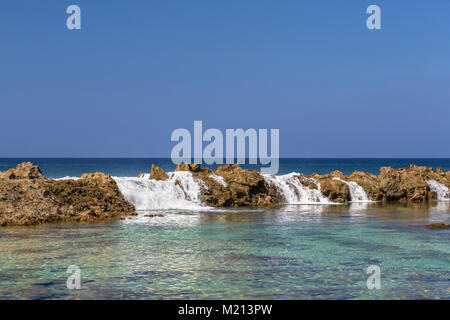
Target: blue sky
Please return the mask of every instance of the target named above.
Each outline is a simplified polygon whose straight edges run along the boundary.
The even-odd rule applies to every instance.
[[[204,128],[280,128],[280,155],[284,157],[450,157],[450,1],[314,1],[222,0],[114,1],[50,0],[38,1],[4,0],[0,6],[0,109],[2,117],[0,129],[0,157],[169,157],[174,144],[170,140],[171,132],[177,128],[193,129],[193,120],[202,120]],[[80,5],[82,12],[82,30],[66,30],[66,7],[71,4]],[[366,27],[366,9],[371,3],[381,6],[382,30],[369,31]]]

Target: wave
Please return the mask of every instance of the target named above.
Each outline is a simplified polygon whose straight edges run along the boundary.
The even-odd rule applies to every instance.
[[[267,183],[272,184],[280,191],[283,196],[285,200],[285,204],[335,204],[323,195],[320,189],[320,184],[312,178],[304,178],[306,179],[310,179],[317,185],[318,189],[313,189],[303,186],[298,178],[302,174],[294,173],[296,172],[278,176],[274,175],[262,174]]]
[[[337,180],[342,182],[348,185],[350,193],[351,198],[351,202],[372,202],[372,200],[369,200],[367,195],[364,189],[359,185],[355,182],[351,181],[346,181],[336,177],[332,179]]]
[[[67,176],[59,178],[55,178],[52,180],[76,180],[80,179],[80,177],[70,176]]]
[[[437,196],[437,199],[440,200],[449,201],[450,199],[450,192],[447,186],[444,185],[440,183],[435,180],[428,180],[427,182],[431,190],[431,191],[436,192]]]

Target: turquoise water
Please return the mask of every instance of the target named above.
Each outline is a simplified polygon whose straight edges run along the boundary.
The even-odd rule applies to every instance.
[[[343,205],[296,205],[279,207],[270,210],[258,209],[200,211],[164,210],[140,212],[138,216],[122,221],[88,224],[54,224],[38,226],[0,228],[0,299],[293,299],[450,299],[450,230],[430,230],[423,225],[434,222],[450,222],[450,201],[442,201],[424,205],[354,203]],[[169,159],[0,159],[0,170],[5,170],[25,160],[30,160],[38,164],[48,177],[80,176],[82,172],[103,171],[115,176],[133,176],[142,171],[149,172],[152,162],[169,171],[175,168]],[[305,173],[325,173],[338,169],[348,174],[356,169],[377,173],[379,166],[405,167],[412,163],[450,169],[450,159],[282,159],[280,174],[295,171]],[[381,268],[381,290],[368,290],[366,268],[375,264]],[[81,268],[81,290],[67,290],[67,268],[73,264]],[[145,217],[147,213],[164,215],[161,217]]]
[[[31,227],[0,228],[0,298],[53,299],[295,299],[450,299],[450,230],[432,230],[424,227],[428,222],[449,221],[450,202],[439,202],[429,206],[383,205],[375,203],[356,203],[348,205],[305,205],[287,206],[269,210],[261,209],[203,212],[164,211],[162,217],[145,217],[143,211],[137,217],[122,221],[90,224],[50,225]],[[366,267],[377,264],[381,270],[381,290],[368,290],[366,284]],[[66,286],[67,267],[74,264],[81,268],[81,290],[68,290]]]

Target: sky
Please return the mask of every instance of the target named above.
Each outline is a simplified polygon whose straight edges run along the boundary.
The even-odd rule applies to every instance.
[[[280,157],[450,157],[450,0],[351,1],[187,0],[148,1],[56,0],[3,0],[0,5],[0,157],[169,157],[175,143],[170,141],[171,132],[179,127],[193,131],[193,120],[202,120],[204,128],[280,129]],[[71,3],[81,7],[81,30],[68,30],[66,9]],[[381,7],[381,30],[368,30],[366,9],[371,3]]]

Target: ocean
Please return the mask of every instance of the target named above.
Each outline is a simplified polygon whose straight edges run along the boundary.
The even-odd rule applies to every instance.
[[[170,182],[157,184],[135,178],[139,172],[149,173],[152,163],[172,172],[175,167],[169,159],[8,159],[0,159],[0,170],[5,170],[25,160],[38,164],[45,175],[51,178],[78,177],[85,172],[106,172],[115,178],[122,192],[139,209],[138,216],[121,221],[72,224],[52,224],[37,226],[0,228],[0,299],[284,299],[450,299],[450,231],[428,229],[424,225],[435,222],[450,222],[450,201],[444,198],[425,204],[378,203],[361,200],[345,204],[305,201],[269,209],[255,208],[236,209],[203,207],[195,198],[196,190],[191,180],[183,180],[190,188],[189,201],[182,195],[174,195]],[[450,159],[280,159],[280,175],[296,172],[307,174],[342,170],[346,175],[356,170],[377,174],[380,166],[405,167],[412,163],[450,170]],[[68,266],[78,266],[81,271],[81,290],[68,290],[66,284]],[[372,265],[380,268],[381,289],[368,289],[367,282],[371,274],[366,271]]]
[[[172,162],[170,158],[0,158],[0,171],[6,170],[24,161],[30,161],[38,165],[41,169],[44,175],[49,178],[76,177],[80,177],[82,173],[93,172],[102,172],[107,173],[113,176],[128,177],[134,177],[141,172],[150,172],[152,163],[168,171],[173,171],[176,166]],[[379,174],[379,167],[388,166],[395,168],[407,167],[411,164],[430,166],[434,168],[440,167],[444,170],[450,170],[450,158],[433,158],[429,159],[423,158],[350,158],[346,159],[336,158],[281,158],[279,174],[287,174],[293,172],[297,172],[305,174],[313,174],[311,173],[325,174],[335,170],[339,170],[346,174],[351,174],[354,170],[365,171],[375,174]],[[259,166],[244,164],[242,168],[259,170]],[[217,166],[207,166],[214,170]]]

